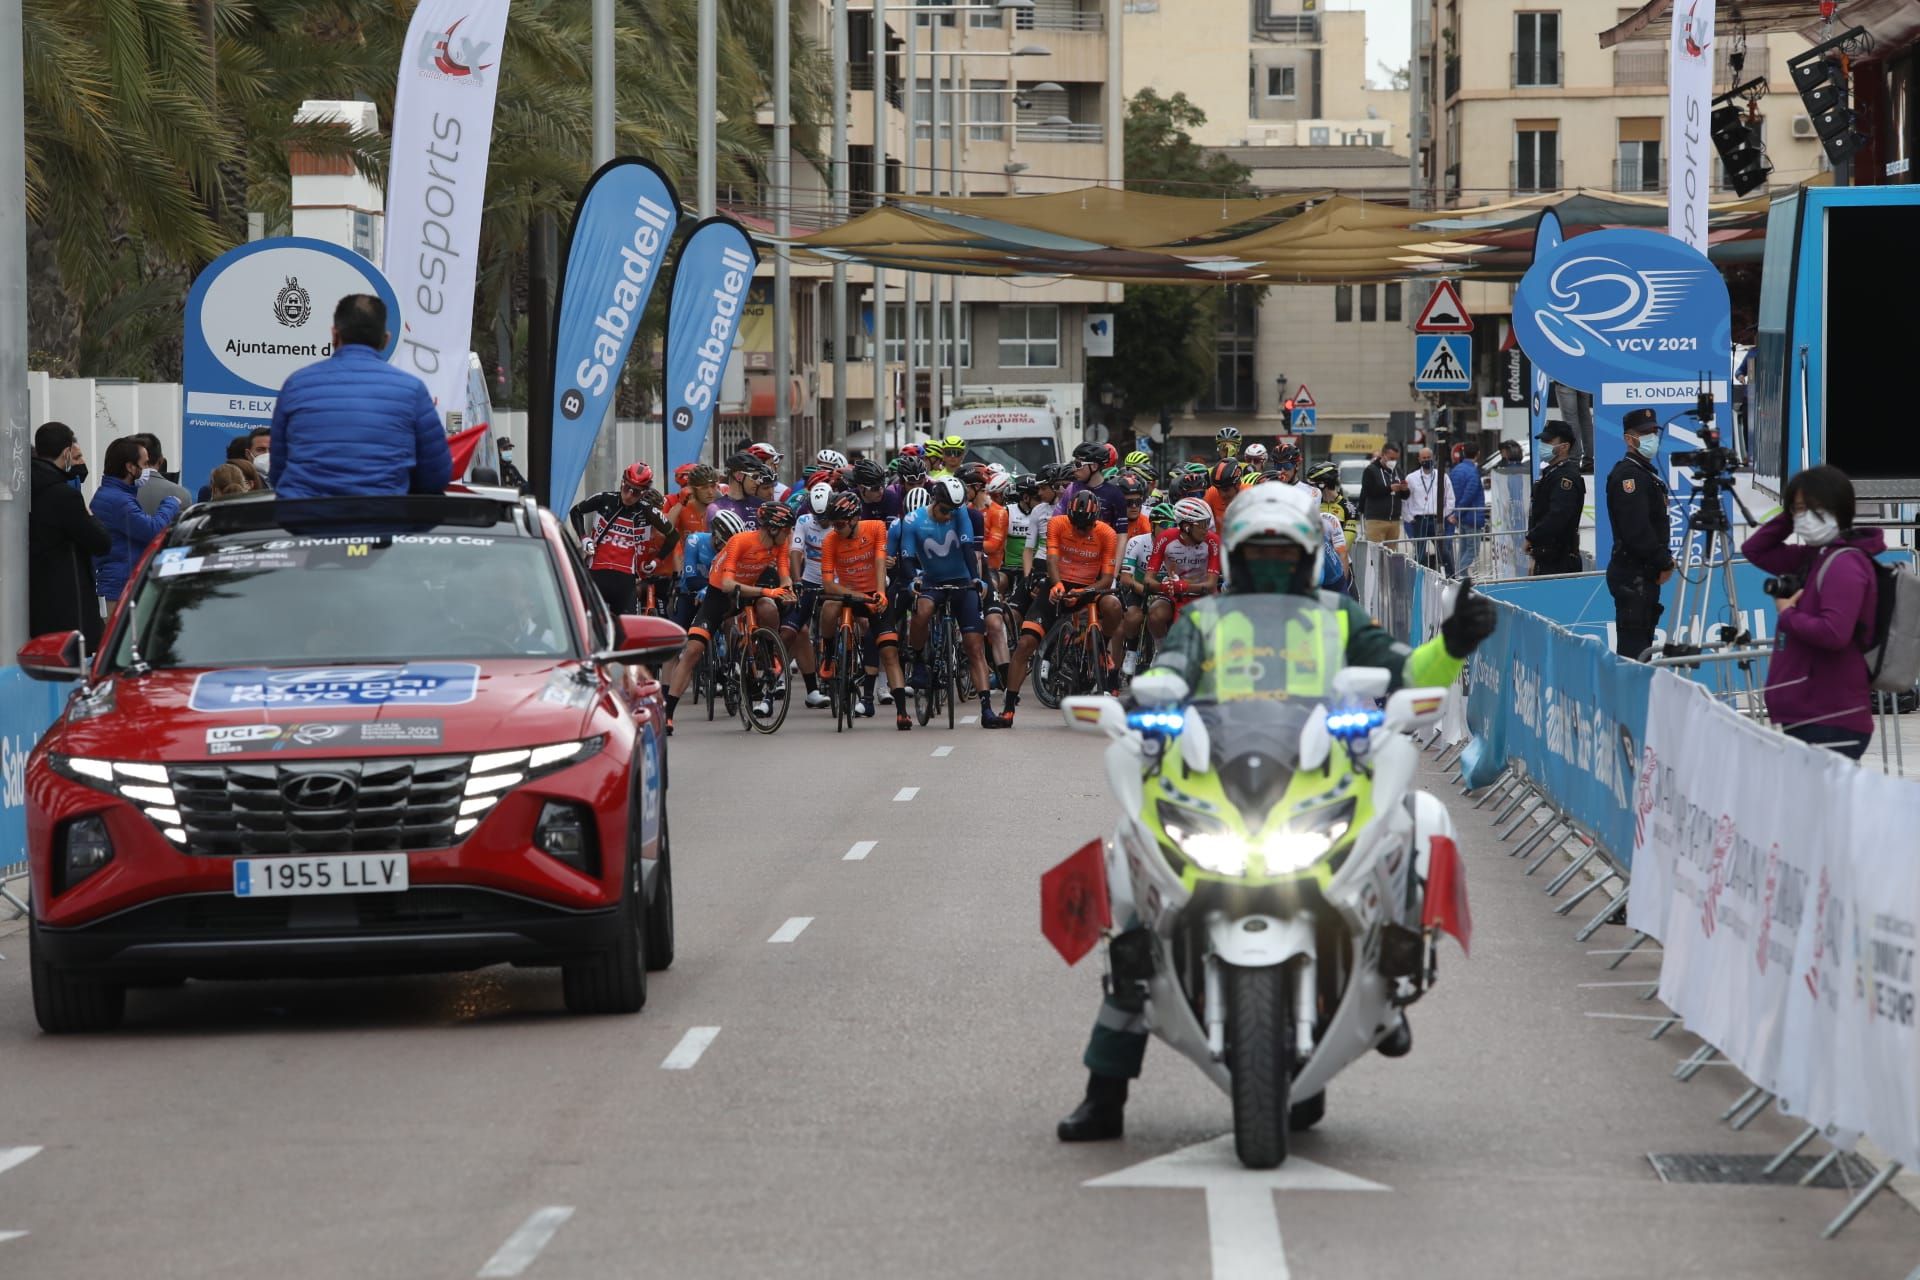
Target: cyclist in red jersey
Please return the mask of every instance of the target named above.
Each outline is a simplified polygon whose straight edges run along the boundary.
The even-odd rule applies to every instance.
[[[568,517],[589,555],[589,573],[612,612],[619,614],[635,613],[639,577],[657,578],[657,590],[663,595],[671,584],[671,565],[662,564],[681,536],[660,510],[661,495],[653,488],[653,471],[646,464],[637,462],[625,469],[619,489],[585,498],[571,509]]]
[[[1177,615],[1178,608],[1187,601],[1217,592],[1221,576],[1221,549],[1218,535],[1211,529],[1211,511],[1203,500],[1187,497],[1174,505],[1175,527],[1157,535],[1144,575],[1151,598],[1146,623],[1156,642],[1164,640]]]

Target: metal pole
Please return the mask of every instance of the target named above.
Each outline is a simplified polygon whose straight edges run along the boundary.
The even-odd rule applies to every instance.
[[[874,207],[879,207],[885,200],[886,140],[886,0],[874,0],[872,15],[873,27],[873,107],[872,186]],[[872,271],[873,362],[874,372],[872,393],[873,423],[876,450],[884,453],[886,447],[882,443],[890,426],[885,410],[887,365],[885,357],[885,271],[876,265]]]
[[[703,219],[714,214],[717,201],[716,119],[717,105],[717,0],[698,0],[697,67],[697,215]]]
[[[849,218],[848,137],[847,133],[849,36],[846,0],[832,0],[832,74],[831,177],[833,207],[836,221],[843,223]],[[836,444],[848,434],[846,385],[848,325],[848,282],[845,262],[834,265],[831,292],[832,303],[834,388],[832,400],[832,435]]]
[[[910,197],[917,193],[918,171],[918,65],[917,34],[919,23],[917,10],[909,8],[904,35],[908,110],[903,176],[903,192]],[[919,365],[917,347],[919,334],[918,309],[919,275],[909,270],[904,275],[904,378],[907,390],[906,421],[910,432],[917,420]],[[930,42],[935,56],[930,59],[930,65],[937,64],[940,27],[936,16],[930,27]],[[935,190],[932,176],[938,139],[930,143],[929,166],[929,194]],[[930,93],[930,135],[934,115]]]
[[[614,0],[593,0],[591,46],[592,161],[595,170],[613,158],[615,142]],[[617,417],[618,395],[608,396],[599,426],[595,433],[587,484],[589,493],[611,488],[620,463],[615,456],[618,445],[617,432],[611,428]],[[562,495],[559,501],[570,502],[572,497]]]
[[[791,298],[789,253],[784,240],[790,232],[791,173],[790,146],[790,22],[788,0],[773,0],[772,86],[774,99],[773,162],[774,227],[778,242],[775,249],[773,382],[775,394],[773,444],[783,457],[794,453],[791,416]],[[805,474],[805,463],[800,462],[800,473]]]
[[[27,385],[28,317],[26,294],[26,255],[23,16],[22,0],[0,0],[0,652],[7,662],[28,637],[28,511],[29,401]]]
[[[949,97],[948,101],[949,149],[948,194],[955,197],[960,194],[957,180],[961,125],[965,113],[958,95],[959,79],[959,53],[957,49],[949,59]],[[960,278],[959,274],[951,274],[946,278],[950,296],[949,353],[950,376],[948,384],[952,398],[957,400],[961,384],[960,348],[959,344],[961,311]],[[937,395],[931,411],[938,419],[939,405]],[[964,39],[957,30],[956,44],[964,44]],[[1009,85],[1013,78],[1010,63],[1008,79]],[[944,431],[935,431],[935,435],[945,435]],[[1013,20],[1010,13],[1005,20]]]

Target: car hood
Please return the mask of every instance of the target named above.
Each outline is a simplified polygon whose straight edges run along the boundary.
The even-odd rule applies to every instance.
[[[159,671],[140,677],[117,676],[95,696],[103,710],[87,717],[77,701],[47,740],[50,748],[66,754],[144,760],[256,759],[266,755],[320,757],[481,752],[567,741],[586,736],[602,686],[579,681],[584,664],[572,660],[527,659],[454,662]]]

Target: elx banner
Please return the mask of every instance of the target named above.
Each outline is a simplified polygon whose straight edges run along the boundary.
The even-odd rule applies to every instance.
[[[1590,232],[1536,253],[1514,296],[1513,325],[1536,368],[1554,381],[1595,395],[1596,560],[1604,567],[1612,551],[1611,525],[1605,514],[1604,478],[1625,455],[1621,423],[1628,410],[1647,406],[1661,417],[1664,438],[1673,422],[1696,428],[1697,420],[1680,416],[1693,407],[1699,390],[1711,389],[1716,405],[1727,405],[1731,372],[1731,328],[1728,292],[1717,268],[1700,252],[1660,232],[1631,228]],[[1676,503],[1688,497],[1691,486],[1684,472],[1669,479]]]
[[[649,161],[629,157],[611,160],[592,175],[582,192],[572,226],[555,308],[553,435],[549,500],[556,509],[565,509],[574,500],[655,283],[661,270],[678,221],[678,198],[668,178]]]
[[[758,255],[746,231],[729,218],[714,216],[697,224],[679,252],[669,305],[665,373],[666,468],[669,474],[683,463],[698,462],[716,410],[723,378]]]

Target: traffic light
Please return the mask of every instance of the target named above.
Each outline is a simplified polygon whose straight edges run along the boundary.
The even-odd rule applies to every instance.
[[[1848,103],[1847,71],[1842,50],[1849,42],[1865,37],[1864,28],[1855,28],[1791,59],[1788,64],[1797,90],[1829,161],[1837,165],[1860,149],[1868,139],[1854,129],[1856,118]]]
[[[1292,398],[1286,398],[1282,405],[1282,414],[1283,430],[1290,432],[1292,428],[1295,403]]]

